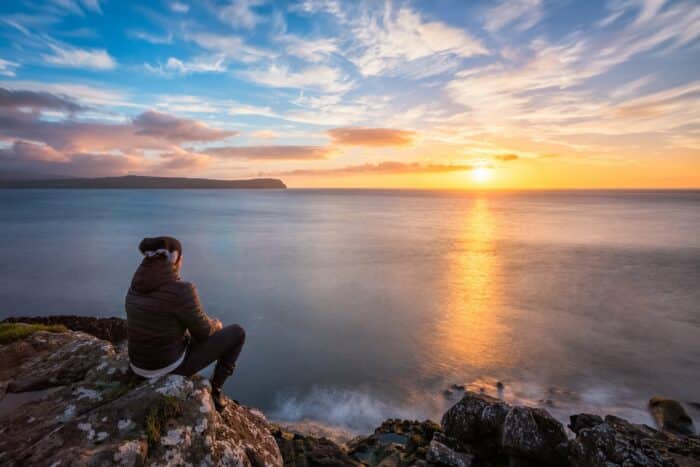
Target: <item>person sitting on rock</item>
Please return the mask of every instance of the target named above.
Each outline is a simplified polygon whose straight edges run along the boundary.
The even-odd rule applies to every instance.
[[[147,378],[156,378],[170,373],[189,377],[216,361],[216,365],[211,379],[212,395],[217,410],[221,411],[223,407],[222,388],[225,381],[233,372],[245,340],[244,328],[236,324],[223,327],[221,321],[208,317],[201,306],[195,286],[191,283],[180,280],[179,274],[182,264],[182,246],[177,239],[170,237],[143,238],[138,248],[144,257],[133,277],[125,302],[127,318],[128,351],[131,368],[135,374]]]

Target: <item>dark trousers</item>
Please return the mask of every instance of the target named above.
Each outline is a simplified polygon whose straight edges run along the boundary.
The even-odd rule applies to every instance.
[[[211,380],[212,386],[215,390],[219,390],[228,376],[232,374],[237,360],[245,341],[245,330],[240,326],[236,324],[227,326],[213,334],[203,341],[192,341],[189,346],[184,361],[171,373],[189,377],[216,361],[217,363]]]

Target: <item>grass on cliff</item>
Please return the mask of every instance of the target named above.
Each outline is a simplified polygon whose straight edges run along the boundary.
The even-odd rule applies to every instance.
[[[181,403],[176,397],[170,396],[163,396],[154,403],[148,410],[144,423],[144,427],[148,441],[151,446],[155,445],[160,441],[161,437],[165,430],[166,426],[168,420],[179,416],[183,413]]]
[[[0,345],[8,344],[28,336],[38,331],[59,332],[65,332],[69,329],[62,325],[27,324],[25,323],[0,323]]]

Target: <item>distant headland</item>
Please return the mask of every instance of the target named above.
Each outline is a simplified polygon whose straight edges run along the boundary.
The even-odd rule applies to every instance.
[[[130,175],[126,176],[91,178],[61,178],[0,180],[0,188],[33,188],[74,189],[285,189],[286,185],[281,180],[268,178],[237,180],[222,180],[198,178],[168,177],[158,177]]]

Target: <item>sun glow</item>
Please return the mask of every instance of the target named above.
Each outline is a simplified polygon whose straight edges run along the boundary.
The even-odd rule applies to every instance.
[[[486,167],[475,167],[471,172],[471,176],[472,180],[478,183],[483,183],[488,181],[491,177],[491,170]]]

